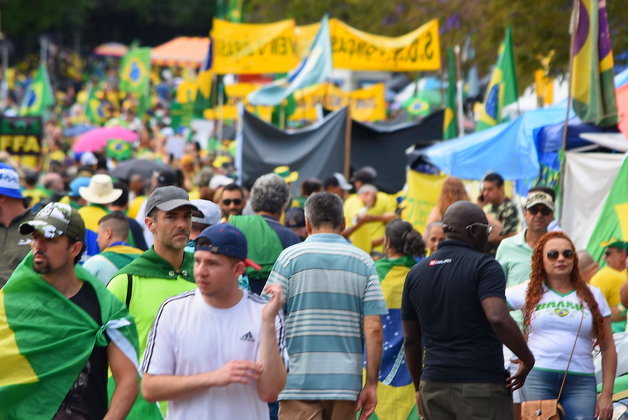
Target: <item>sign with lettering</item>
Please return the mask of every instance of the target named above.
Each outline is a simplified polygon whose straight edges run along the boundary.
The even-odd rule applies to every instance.
[[[218,19],[214,19],[212,33],[214,57],[213,68],[216,73],[221,74],[233,73],[240,74],[282,73],[294,70],[299,64],[296,48],[295,22],[291,19],[269,24],[255,24],[233,23]]]
[[[0,117],[0,151],[6,151],[10,154],[19,156],[32,155],[40,155],[42,151],[42,134],[43,132],[42,121],[40,117]]]

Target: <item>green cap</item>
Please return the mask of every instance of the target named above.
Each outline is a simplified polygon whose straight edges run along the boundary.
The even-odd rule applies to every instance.
[[[607,241],[600,243],[600,246],[608,248],[627,249],[628,251],[628,242],[626,242],[616,238],[612,238],[608,241]]]
[[[68,204],[54,202],[48,204],[38,212],[33,220],[22,223],[19,228],[20,233],[26,235],[31,234],[36,231],[46,238],[51,239],[64,235],[68,236],[80,241],[84,242],[86,233],[86,229],[83,221],[79,213]]]

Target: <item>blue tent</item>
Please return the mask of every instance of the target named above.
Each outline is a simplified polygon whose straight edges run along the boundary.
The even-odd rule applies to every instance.
[[[566,108],[547,108],[527,112],[513,121],[501,124],[497,126],[456,139],[445,141],[421,150],[414,151],[411,156],[412,161],[419,159],[431,163],[447,174],[466,179],[481,179],[489,172],[498,172],[506,179],[513,180],[535,178],[539,173],[539,162],[534,140],[535,136],[542,127],[558,123],[565,119]]]

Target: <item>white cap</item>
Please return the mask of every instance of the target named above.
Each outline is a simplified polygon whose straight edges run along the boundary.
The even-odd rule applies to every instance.
[[[234,183],[234,179],[231,178],[225,175],[219,174],[217,174],[212,177],[209,184],[209,187],[214,190],[222,186],[228,185]]]
[[[211,226],[220,223],[221,217],[222,216],[220,207],[215,203],[208,200],[199,199],[195,199],[190,201],[203,215],[203,217],[198,217],[192,216],[192,222],[206,225]]]

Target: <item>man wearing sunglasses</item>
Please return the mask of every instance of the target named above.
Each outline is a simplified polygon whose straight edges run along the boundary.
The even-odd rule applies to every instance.
[[[226,221],[233,215],[241,215],[246,203],[243,190],[241,187],[234,183],[224,186],[219,202],[222,212],[223,220]]]
[[[606,266],[597,272],[591,279],[591,284],[597,287],[601,290],[609,305],[611,310],[611,317],[612,327],[614,332],[619,332],[625,330],[626,316],[619,308],[620,300],[620,292],[623,285],[626,280],[626,260],[628,243],[614,238],[600,245],[607,247],[603,256]]]
[[[485,252],[491,227],[484,212],[478,205],[465,201],[459,201],[450,206],[445,213],[443,223],[446,240],[440,243],[436,252],[414,266],[407,276],[403,291],[401,312],[406,364],[417,392],[417,402],[427,419],[513,419],[512,391],[521,387],[534,363],[534,359],[515,323],[509,315],[505,298],[506,278],[498,263]],[[504,368],[502,343],[512,350],[521,361],[516,372],[507,374]]]

